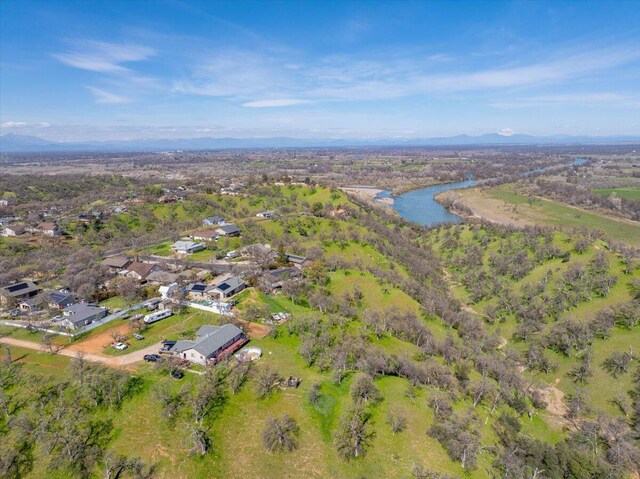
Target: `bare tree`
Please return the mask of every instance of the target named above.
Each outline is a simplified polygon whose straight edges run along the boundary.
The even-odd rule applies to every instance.
[[[266,450],[270,452],[280,452],[278,451],[288,452],[292,451],[298,447],[296,439],[299,433],[299,428],[295,419],[285,413],[281,418],[270,417],[266,420],[264,429],[262,435],[263,443]]]
[[[365,455],[367,449],[374,434],[369,428],[370,413],[366,412],[362,403],[356,403],[346,411],[340,420],[335,436],[335,445],[340,456],[345,459],[357,458]]]
[[[266,365],[258,370],[255,378],[256,386],[256,391],[259,398],[263,398],[270,394],[277,386],[280,379],[280,375],[276,372],[268,365]]]
[[[406,413],[402,410],[393,408],[388,410],[387,417],[387,423],[390,427],[394,435],[402,431],[406,428],[407,422]]]

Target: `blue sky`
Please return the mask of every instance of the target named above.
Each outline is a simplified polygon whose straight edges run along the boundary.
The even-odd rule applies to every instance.
[[[295,2],[88,1],[0,1],[0,132],[34,135],[59,141],[153,138],[228,137],[384,138],[446,136],[460,134],[504,133],[595,135],[640,134],[640,1],[554,2],[455,2],[299,1]]]

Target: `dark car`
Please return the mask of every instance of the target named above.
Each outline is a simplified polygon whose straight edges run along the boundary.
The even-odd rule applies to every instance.
[[[174,378],[175,379],[181,379],[184,377],[184,373],[180,370],[178,369],[174,369],[170,371],[170,376]]]
[[[155,354],[146,354],[148,355],[144,355],[143,359],[147,362],[157,362],[161,360],[161,358],[159,355]]]

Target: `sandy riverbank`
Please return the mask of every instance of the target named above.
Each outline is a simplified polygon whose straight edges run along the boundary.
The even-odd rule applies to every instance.
[[[394,197],[380,198],[376,198],[377,195],[381,193],[385,190],[379,188],[368,186],[351,186],[349,187],[340,187],[339,189],[343,191],[354,195],[364,200],[382,204],[390,206],[394,204]]]

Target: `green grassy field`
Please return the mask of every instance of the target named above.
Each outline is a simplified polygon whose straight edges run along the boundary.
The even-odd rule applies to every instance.
[[[517,193],[512,185],[502,185],[485,191],[486,195],[511,205],[517,205],[517,210],[510,210],[515,217],[521,217],[526,221],[541,224],[566,227],[582,227],[602,232],[606,236],[612,239],[623,241],[636,245],[640,245],[640,225],[630,222],[615,219],[596,212],[588,211],[563,204],[555,201],[544,199],[531,199],[527,196]]]
[[[615,192],[617,196],[626,199],[640,201],[640,187],[621,187],[619,188],[597,188],[592,190],[593,193],[603,196],[609,196]]]

